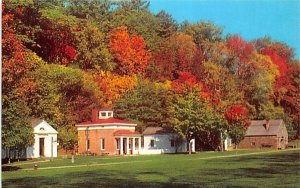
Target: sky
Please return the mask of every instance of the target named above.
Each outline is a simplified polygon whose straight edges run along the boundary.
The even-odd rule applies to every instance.
[[[283,42],[295,50],[295,57],[300,60],[300,0],[150,0],[150,9],[153,13],[157,13],[161,10],[165,10],[167,13],[171,14],[174,19],[180,23],[185,20],[194,23],[198,21],[210,21],[223,28],[224,35],[229,34],[238,34],[247,40],[251,40],[267,36],[276,41]]]

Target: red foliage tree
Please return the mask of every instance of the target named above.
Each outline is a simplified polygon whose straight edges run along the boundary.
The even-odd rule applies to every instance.
[[[280,51],[276,46],[272,46],[266,47],[263,49],[262,50],[262,54],[269,56],[274,64],[277,65],[279,72],[279,76],[276,77],[275,85],[274,90],[274,99],[279,105],[280,103],[291,84],[291,81],[288,75],[287,76],[288,68],[288,64],[290,57],[290,55],[285,53],[280,53]]]
[[[197,87],[199,87],[199,83],[198,85],[196,77],[192,74],[188,72],[179,72],[178,75],[179,75],[178,79],[172,81],[171,86],[173,90],[177,93],[182,93],[186,91],[190,91]]]
[[[241,62],[248,62],[250,58],[250,56],[253,51],[253,46],[252,44],[247,42],[240,37],[241,36],[235,35],[233,36],[228,38],[226,42],[226,46],[235,57],[238,57]]]
[[[236,146],[237,148],[237,144],[243,139],[250,121],[249,122],[248,112],[245,108],[239,105],[233,105],[225,111],[224,115],[228,123],[228,133],[233,142]]]
[[[246,127],[249,125],[248,118],[248,111],[243,107],[239,105],[233,105],[225,111],[224,115],[227,121],[230,125],[233,125],[239,122],[243,122],[245,128]]]
[[[74,47],[73,46],[75,39],[74,35],[72,34],[71,30],[68,26],[64,25],[60,25],[53,23],[50,21],[46,21],[46,23],[44,23],[44,30],[38,34],[37,39],[37,43],[42,44],[41,49],[37,49],[37,53],[45,60],[51,63],[54,63],[67,64],[71,61],[75,59],[77,55]]]
[[[144,40],[141,36],[135,35],[130,36],[126,27],[119,27],[110,32],[109,46],[111,51],[112,52],[116,62],[118,63],[117,68],[117,73],[124,75],[128,75],[138,73],[144,74],[148,64],[150,57],[150,52],[146,50],[146,45]]]
[[[160,80],[171,80],[176,79],[178,75],[177,76],[178,71],[189,72],[193,73],[193,74],[197,72],[199,68],[198,64],[202,62],[202,54],[197,46],[194,42],[192,37],[188,35],[181,33],[171,35],[167,40],[162,42],[159,50],[153,56],[154,65],[160,69],[155,77]]]

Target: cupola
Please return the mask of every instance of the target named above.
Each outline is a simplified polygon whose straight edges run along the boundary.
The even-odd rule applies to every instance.
[[[98,114],[98,118],[101,119],[106,119],[114,117],[113,116],[113,111],[111,110],[99,110]]]

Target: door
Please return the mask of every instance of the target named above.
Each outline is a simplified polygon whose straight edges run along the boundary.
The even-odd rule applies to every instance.
[[[40,157],[45,156],[44,153],[44,142],[45,138],[39,138],[39,153]]]

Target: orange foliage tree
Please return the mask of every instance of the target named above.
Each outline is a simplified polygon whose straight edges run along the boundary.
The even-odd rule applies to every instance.
[[[160,80],[171,80],[176,79],[178,75],[178,71],[181,71],[194,73],[197,69],[197,64],[201,63],[202,59],[201,53],[197,46],[194,42],[192,37],[183,33],[176,33],[171,36],[165,41],[161,42],[160,50],[153,55],[153,60],[155,65],[159,67],[158,75],[156,77]]]
[[[129,75],[137,73],[144,74],[148,64],[150,57],[150,53],[147,49],[143,37],[134,34],[130,36],[126,27],[118,27],[110,32],[109,45],[111,51],[114,57],[114,59],[117,63],[117,72],[122,75]]]
[[[115,74],[108,72],[103,72],[99,74],[101,75],[97,75],[94,77],[100,88],[103,93],[103,101],[106,106],[111,106],[116,100],[120,99],[122,95],[130,89],[134,88],[137,84],[137,77],[134,73],[134,75],[126,75],[120,76],[122,75]]]

